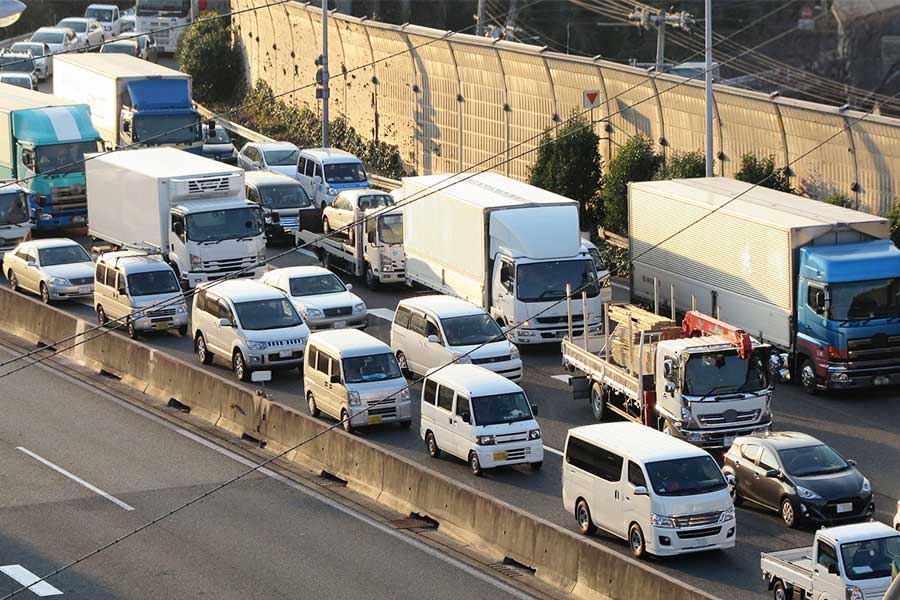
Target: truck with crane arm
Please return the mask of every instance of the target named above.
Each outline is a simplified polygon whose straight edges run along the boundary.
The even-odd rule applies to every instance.
[[[588,392],[593,415],[600,421],[608,410],[634,422],[641,423],[705,448],[728,448],[736,436],[769,430],[772,419],[771,402],[773,389],[770,361],[771,347],[754,339],[744,331],[696,311],[689,311],[680,326],[674,321],[632,305],[610,305],[607,310],[604,333],[573,336],[573,313],[569,310],[569,334],[562,342],[562,362],[574,374],[570,384],[576,392]],[[610,321],[617,322],[614,331],[610,333]]]

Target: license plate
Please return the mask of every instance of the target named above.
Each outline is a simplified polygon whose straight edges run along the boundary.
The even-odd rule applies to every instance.
[[[841,503],[836,505],[836,509],[838,513],[843,513],[852,512],[853,507],[852,503]]]
[[[72,221],[77,224],[81,224],[85,223],[85,217],[83,216],[75,216]]]
[[[294,353],[290,350],[283,350],[279,351],[279,357],[282,358],[290,358],[292,355]]]
[[[155,329],[160,330],[167,329],[168,327],[168,323],[162,322],[158,323],[153,323],[152,326]]]
[[[508,460],[508,452],[503,451],[501,452],[497,452],[493,453],[493,459],[496,461],[504,461]]]
[[[890,381],[890,378],[886,376],[876,376],[873,380],[873,385],[878,386],[889,385]]]
[[[369,425],[373,425],[382,423],[383,417],[381,416],[369,416],[367,420],[367,421]]]
[[[92,292],[92,287],[90,286],[80,286],[78,289],[78,293],[81,294],[88,294]]]
[[[346,320],[341,320],[339,321],[335,321],[334,324],[334,328],[344,328],[348,325]]]

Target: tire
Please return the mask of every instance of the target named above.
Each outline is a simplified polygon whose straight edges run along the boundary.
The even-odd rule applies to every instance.
[[[579,499],[576,504],[575,511],[575,518],[579,532],[583,535],[591,536],[595,534],[597,530],[592,520],[590,510],[586,500],[583,499]]]
[[[321,413],[318,407],[312,392],[307,392],[307,406],[309,415],[313,417],[319,417]]]
[[[239,350],[235,350],[232,357],[232,369],[239,381],[249,381],[250,377],[250,371],[247,367],[245,360],[241,351]]]
[[[410,429],[411,427],[412,421],[410,420],[399,421],[400,428],[405,429]]]
[[[798,527],[799,521],[799,517],[792,501],[788,498],[784,498],[781,503],[780,513],[782,520],[787,527],[792,528]]]
[[[403,352],[398,351],[396,356],[402,374],[407,378],[411,377],[411,372],[408,365],[408,362]]]
[[[592,385],[590,393],[590,404],[593,415],[596,421],[602,421],[605,410],[605,401],[602,387],[599,383],[595,382]]]
[[[543,461],[536,461],[538,462],[533,462],[529,463],[529,468],[530,466],[531,471],[536,472],[540,471],[542,467]]]
[[[108,318],[102,305],[98,305],[96,309],[98,325],[103,326],[107,325],[108,321]]]
[[[804,392],[814,396],[819,391],[815,380],[815,370],[812,362],[808,357],[804,357],[800,363],[799,375],[798,379]]]
[[[743,504],[743,498],[741,497],[737,487],[737,482],[733,485],[729,485],[729,489],[732,499],[733,503],[735,507],[739,506]]]
[[[426,435],[425,439],[425,443],[428,454],[433,458],[440,458],[442,451],[438,446],[435,439],[433,433],[429,431]]]
[[[132,339],[138,339],[139,333],[137,329],[136,329],[132,320],[128,319],[126,324],[126,328],[128,336]]]
[[[480,464],[477,453],[473,451],[474,452],[470,452],[468,460],[469,467],[473,475],[480,478],[483,474],[483,470]]]
[[[380,282],[375,275],[373,270],[371,266],[367,264],[365,274],[365,284],[367,288],[371,291],[376,291],[379,287]]]
[[[646,545],[644,535],[640,527],[637,523],[632,523],[629,529],[628,541],[631,552],[634,557],[639,559],[644,557],[646,553]]]
[[[198,333],[195,342],[195,350],[201,363],[201,364],[208,365],[212,363],[213,357],[206,344],[205,339],[202,333]]]
[[[179,336],[184,337],[188,334],[188,327],[187,325],[183,325],[178,328],[178,332]]]
[[[13,292],[19,292],[20,290],[17,277],[14,272],[10,270],[7,275],[10,288]]]
[[[48,288],[44,282],[41,282],[39,289],[41,299],[43,303],[50,305],[51,301]]]
[[[773,587],[773,596],[774,600],[791,600],[793,597],[793,591],[788,591],[785,587],[782,581],[777,581]]]
[[[351,434],[354,433],[354,428],[350,421],[349,415],[346,409],[342,409],[340,414],[341,424],[344,431]]]

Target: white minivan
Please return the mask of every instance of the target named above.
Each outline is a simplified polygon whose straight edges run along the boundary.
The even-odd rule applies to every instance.
[[[641,557],[646,553],[663,556],[734,547],[736,535],[735,513],[727,482],[717,464],[707,452],[689,443],[640,424],[629,422],[614,422],[579,427],[568,430],[563,462],[563,502],[566,510],[575,515],[579,530],[584,534],[591,534],[600,529],[626,540],[634,556]]]
[[[310,331],[284,292],[253,280],[237,279],[201,284],[194,295],[191,318],[194,334],[194,348],[202,364],[211,364],[215,355],[228,362],[238,379],[248,381],[252,371],[277,369],[302,368],[304,351]]]
[[[496,321],[483,309],[461,299],[443,295],[428,295],[406,299],[400,302],[394,316],[390,334],[390,343],[404,372],[423,374],[432,369],[456,360],[456,364],[476,364],[514,381],[522,379],[522,363],[517,347],[509,341]]]
[[[487,469],[508,465],[527,464],[535,471],[541,469],[543,458],[541,429],[535,419],[536,407],[530,405],[524,392],[518,385],[497,374],[475,365],[459,365],[453,364],[429,373],[424,382],[421,403],[421,423],[420,434],[430,455],[436,458],[444,451],[467,462],[473,474],[479,476]]]
[[[300,151],[296,177],[316,206],[321,209],[331,205],[339,192],[346,189],[369,188],[368,176],[360,159],[352,154],[341,150],[330,148],[311,148]]]
[[[340,421],[345,431],[352,432],[358,427],[395,422],[406,428],[410,426],[412,417],[409,389],[394,355],[387,345],[370,335],[355,329],[335,329],[312,334],[308,342],[303,381],[310,416],[318,416],[322,412]]]

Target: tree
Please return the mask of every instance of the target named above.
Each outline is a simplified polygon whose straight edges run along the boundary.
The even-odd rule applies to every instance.
[[[220,18],[214,13],[208,12],[202,14],[180,37],[176,46],[175,59],[181,70],[191,75],[193,94],[196,99],[202,102],[219,102],[231,100],[238,97],[243,93],[245,69],[243,55],[236,41],[233,37],[229,20]]]
[[[691,151],[682,153],[675,152],[664,160],[666,161],[660,165],[653,178],[656,180],[665,180],[706,177],[706,162],[705,155],[698,151]]]
[[[740,168],[735,174],[735,179],[753,184],[758,184],[765,187],[789,193],[794,193],[790,183],[788,167],[776,169],[773,155],[762,159],[751,153],[742,155]]]
[[[823,202],[837,206],[854,209],[856,208],[856,203],[847,195],[839,193],[834,193],[823,199]]]
[[[900,203],[895,202],[891,209],[887,215],[890,223],[890,233],[892,241],[900,248]]]
[[[609,167],[600,196],[604,214],[604,228],[621,235],[626,235],[628,222],[627,205],[627,186],[629,182],[645,181],[652,180],[662,161],[662,157],[654,152],[650,139],[643,134],[633,137],[621,147],[616,155],[609,163]]]
[[[602,219],[602,208],[598,201],[598,191],[602,184],[602,161],[598,146],[600,140],[587,119],[579,116],[570,118],[559,130],[554,139],[553,128],[546,129],[542,137],[535,161],[529,169],[529,183],[536,186],[572,199],[579,202],[582,228],[596,229]]]

